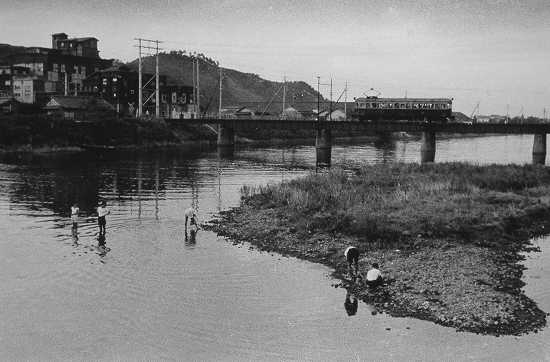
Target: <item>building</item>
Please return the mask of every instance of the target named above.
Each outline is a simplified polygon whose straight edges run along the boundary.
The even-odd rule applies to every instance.
[[[106,69],[95,72],[85,79],[83,83],[83,90],[86,94],[100,97],[113,105],[119,114],[131,115],[135,115],[138,107],[139,95],[139,77],[138,72],[130,70],[126,65],[119,65],[110,67]],[[196,109],[193,100],[193,88],[190,86],[168,85],[166,76],[160,74],[159,81],[160,93],[159,97],[160,103],[159,109],[161,117],[172,118],[191,118]],[[144,73],[142,82],[146,86],[143,92],[143,99],[144,103],[143,112],[145,114],[154,115],[156,110],[156,98],[154,94],[155,88],[155,82],[148,82],[155,75]]]
[[[49,115],[55,115],[65,118],[63,119],[78,120],[86,120],[86,114],[92,112],[114,112],[114,108],[107,102],[105,100],[87,96],[52,96],[44,108]]]
[[[69,39],[65,33],[52,34],[52,48],[32,47],[10,47],[10,51],[5,50],[0,57],[0,62],[5,70],[9,67],[11,74],[9,78],[11,83],[13,77],[20,76],[23,71],[27,77],[26,84],[33,82],[32,96],[21,98],[14,95],[17,91],[16,86],[21,87],[21,81],[17,84],[13,83],[11,91],[16,99],[27,103],[31,98],[33,102],[46,102],[51,95],[72,94],[77,94],[83,90],[83,80],[93,73],[111,66],[112,60],[100,58],[96,38],[75,38]],[[3,79],[3,91],[6,91],[6,79]]]
[[[93,37],[75,38],[69,39],[67,34],[63,33],[57,33],[52,35],[52,49],[59,50],[62,54],[83,57],[95,58],[99,58],[99,52],[97,46],[98,39]]]
[[[39,97],[44,87],[44,83],[39,77],[27,76],[13,76],[12,80],[13,98],[22,103],[26,103],[31,104],[37,103],[37,97]]]

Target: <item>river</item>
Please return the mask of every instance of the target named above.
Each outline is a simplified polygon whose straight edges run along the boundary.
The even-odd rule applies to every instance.
[[[238,205],[241,186],[274,183],[314,172],[315,152],[313,145],[239,148],[232,158],[220,158],[213,149],[183,149],[158,151],[28,155],[3,155],[0,160],[0,360],[114,360],[327,361],[384,360],[431,361],[489,360],[532,361],[550,360],[550,334],[548,330],[521,336],[494,337],[466,333],[411,318],[394,318],[384,314],[372,315],[369,306],[361,302],[356,315],[349,317],[344,308],[346,291],[335,286],[328,267],[251,249],[248,245],[235,245],[207,231],[185,236],[182,211],[193,204],[199,211],[200,222],[210,219],[219,211]],[[484,163],[525,163],[531,160],[532,136],[488,136],[484,137],[438,138],[436,160]],[[381,142],[363,141],[333,147],[333,163],[419,161],[420,140],[414,139]],[[526,254],[525,291],[545,311],[550,311],[550,269],[550,237],[533,241],[543,251]],[[106,249],[98,249],[97,228],[92,212],[99,197],[108,201]],[[77,231],[73,233],[68,214],[71,203],[78,202],[82,213]]]

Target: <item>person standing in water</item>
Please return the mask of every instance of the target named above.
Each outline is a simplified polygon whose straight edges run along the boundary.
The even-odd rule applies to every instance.
[[[106,215],[110,214],[110,211],[107,209],[105,200],[104,202],[103,200],[100,205],[97,207],[98,219],[98,223],[100,235],[104,235],[106,231]]]
[[[73,229],[79,228],[78,227],[78,222],[79,212],[79,208],[77,204],[76,203],[71,206],[71,220]]]
[[[187,225],[189,220],[189,223],[190,227],[194,226],[198,230],[199,228],[197,220],[196,210],[192,207],[187,208],[184,213],[185,217],[185,230],[187,230]]]

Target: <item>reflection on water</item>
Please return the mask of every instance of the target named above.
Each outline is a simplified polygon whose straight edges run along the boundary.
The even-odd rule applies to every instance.
[[[346,298],[344,304],[344,306],[348,316],[353,316],[357,313],[358,305],[358,299],[352,294],[348,291],[346,294]]]
[[[0,332],[0,360],[391,360],[549,360],[548,332],[519,337],[498,338],[461,333],[426,322],[378,314],[343,289],[331,287],[330,270],[320,265],[249,250],[247,246],[230,244],[208,231],[186,232],[183,211],[192,205],[198,212],[200,220],[208,220],[219,212],[238,204],[240,186],[280,182],[315,171],[315,151],[313,146],[238,149],[231,157],[221,157],[216,150],[157,150],[153,152],[61,154],[42,156],[9,155],[0,160],[0,303],[0,317],[4,327]],[[454,139],[439,138],[437,160],[476,160],[480,162],[529,162],[532,137],[512,136]],[[403,141],[392,139],[377,143],[368,142],[334,146],[332,163],[418,161],[419,141],[413,138]],[[541,267],[536,291],[526,289],[544,310],[549,310],[549,274]],[[105,234],[98,234],[96,207],[99,200],[106,200],[110,210]],[[81,214],[76,228],[71,221],[69,207],[79,203]]]

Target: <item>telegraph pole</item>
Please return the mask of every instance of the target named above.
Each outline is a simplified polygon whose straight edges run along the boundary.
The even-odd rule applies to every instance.
[[[219,67],[219,101],[218,118],[222,119],[221,118],[222,106],[222,80],[223,78],[222,69],[223,68]]]
[[[332,79],[331,77],[330,84],[330,103],[329,112],[330,110],[329,117],[330,122],[332,119],[332,114],[333,96],[333,90],[332,83]]]
[[[317,76],[318,84],[317,104],[317,121],[319,121],[320,109],[320,76]]]
[[[139,61],[138,66],[138,80],[139,84],[138,93],[138,117],[143,116],[143,107],[155,94],[155,113],[156,117],[160,117],[160,88],[159,65],[159,44],[163,41],[139,38],[135,38],[138,42],[137,48],[139,53],[138,60]],[[143,71],[142,56],[144,55],[155,56],[156,60],[155,75],[143,85]],[[155,92],[148,97],[144,102],[143,100],[143,89],[155,78]],[[155,53],[144,53],[144,49],[155,51]],[[144,41],[147,45],[143,45]]]
[[[197,57],[196,66],[196,70],[197,84],[196,82],[197,88],[197,106],[198,110],[199,118],[201,117],[200,108],[200,81],[199,64],[199,60]]]
[[[286,89],[286,76],[284,77],[283,90],[283,94],[282,109],[283,114],[285,110]]]
[[[347,90],[348,85],[346,80],[344,92],[344,120],[347,120],[347,94],[348,88]]]
[[[155,114],[156,118],[160,118],[160,94],[159,89],[160,91],[159,80],[159,52],[158,41],[156,41],[156,62],[155,79],[156,77],[155,92],[156,96],[155,103]]]
[[[138,117],[141,117],[142,115],[143,96],[142,93],[142,55],[141,57],[142,52],[141,48],[142,42],[141,44],[141,39],[138,39],[139,54],[138,71],[139,69],[138,80],[139,84],[138,95]]]
[[[195,115],[195,117],[197,113],[196,104],[196,84],[195,65],[195,59],[193,56],[192,61],[192,65],[193,91],[193,98]]]

